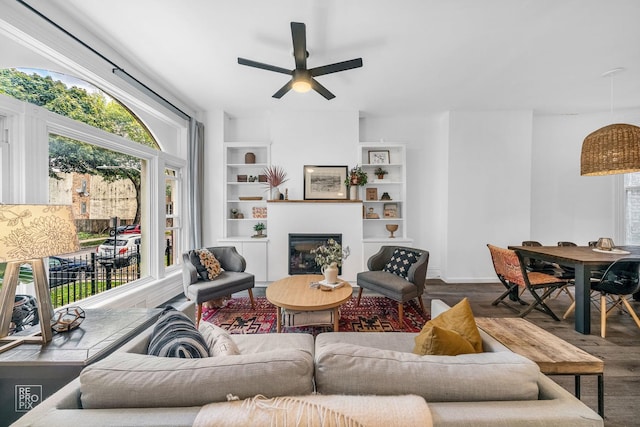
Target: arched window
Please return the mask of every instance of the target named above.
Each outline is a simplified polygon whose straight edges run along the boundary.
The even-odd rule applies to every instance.
[[[93,127],[101,131],[85,131],[81,126],[64,124],[54,118],[47,120],[49,195],[49,203],[72,204],[81,238],[92,248],[79,254],[94,268],[92,274],[85,277],[93,280],[91,292],[82,291],[81,299],[104,290],[104,280],[95,280],[109,262],[100,260],[106,256],[95,248],[115,234],[117,239],[124,225],[139,225],[128,229],[143,233],[136,265],[129,263],[113,263],[113,281],[107,288],[124,284],[149,275],[149,257],[163,252],[163,258],[156,260],[157,265],[168,267],[179,261],[181,222],[178,194],[181,183],[181,164],[170,163],[170,157],[160,157],[160,146],[144,123],[121,103],[91,84],[71,76],[44,70],[14,68],[0,70],[0,93],[39,106],[56,114]],[[165,237],[159,237],[149,232],[155,214],[166,216]],[[69,290],[62,292],[62,297],[52,289],[52,300],[55,307],[76,301]],[[166,200],[166,212],[154,212],[157,198]],[[160,178],[156,172],[158,167],[165,169],[165,183],[154,184]],[[150,191],[156,188],[164,190],[167,194],[149,195]],[[0,161],[4,163],[7,157],[0,146]],[[3,190],[8,187],[5,182],[0,181]],[[118,137],[105,137],[105,132]],[[113,223],[112,218],[118,218],[119,223]]]

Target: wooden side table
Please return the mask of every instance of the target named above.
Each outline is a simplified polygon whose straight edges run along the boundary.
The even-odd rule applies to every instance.
[[[85,309],[86,317],[79,327],[69,332],[53,334],[53,340],[44,346],[37,344],[23,344],[0,354],[0,425],[9,425],[77,376],[84,367],[103,358],[154,323],[162,310],[158,308],[153,309],[134,308],[130,309]]]
[[[575,375],[575,396],[580,399],[580,375],[598,375],[598,414],[604,418],[604,386],[603,382],[604,362],[600,359],[569,343],[522,318],[484,318],[480,317],[475,319],[477,326],[514,352],[528,358],[538,365],[542,373],[549,375]]]
[[[325,278],[321,275],[294,275],[276,281],[269,285],[266,290],[266,298],[277,307],[277,332],[281,332],[282,322],[282,309],[297,311],[310,311],[333,310],[333,327],[336,332],[339,330],[339,306],[352,297],[353,291],[351,285],[347,282],[340,288],[335,289],[331,291],[323,291],[319,289],[309,287],[310,283],[314,281],[319,281]]]

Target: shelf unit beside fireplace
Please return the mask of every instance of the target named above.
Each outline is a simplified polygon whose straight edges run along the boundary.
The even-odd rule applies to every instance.
[[[235,142],[226,142],[224,146],[223,166],[224,174],[223,216],[224,220],[223,238],[218,240],[218,244],[235,246],[238,252],[243,255],[255,278],[256,282],[266,282],[268,277],[267,252],[268,238],[254,238],[254,225],[262,221],[267,227],[266,233],[268,236],[268,220],[266,183],[257,181],[249,182],[249,176],[258,177],[267,166],[271,164],[269,143]],[[245,163],[245,157],[246,153],[253,153],[255,157],[255,163]],[[243,219],[233,218],[232,209],[236,209],[244,215]],[[259,200],[240,200],[240,197],[263,197]],[[245,175],[248,179],[239,179],[238,175]],[[257,215],[266,217],[254,217],[254,207]]]
[[[377,143],[360,143],[358,156],[359,163],[368,176],[368,184],[359,188],[359,197],[363,202],[363,242],[386,242],[403,241],[407,240],[407,231],[405,215],[406,211],[406,149],[404,144],[396,143],[391,144]],[[370,157],[372,152],[381,153],[387,156],[389,163],[376,164]],[[398,229],[394,233],[395,238],[390,238],[390,232],[386,230],[386,224],[398,224]],[[378,179],[374,172],[379,166],[388,172],[383,179]],[[367,200],[367,189],[375,189],[378,197],[374,200]],[[385,207],[394,207],[395,216],[385,216]],[[378,219],[367,218],[367,213],[373,208],[373,213],[378,214]],[[388,194],[391,199],[386,201],[381,199],[384,193]]]
[[[225,183],[224,205],[224,238],[229,239],[248,239],[255,234],[253,230],[254,225],[261,222],[267,225],[267,201],[266,183],[257,181],[249,182],[250,177],[258,177],[270,163],[270,143],[250,143],[230,142],[225,144],[224,157]],[[255,163],[245,163],[245,157],[246,153],[253,153],[255,157]],[[244,218],[240,219],[233,217],[232,208],[243,214]],[[245,200],[252,197],[263,197],[258,200]]]

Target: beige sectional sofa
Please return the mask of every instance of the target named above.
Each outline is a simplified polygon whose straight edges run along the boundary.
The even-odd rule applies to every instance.
[[[603,419],[568,392],[541,373],[534,363],[511,352],[481,331],[485,353],[454,356],[419,356],[412,353],[415,333],[323,333],[314,338],[307,334],[232,335],[242,354],[193,360],[162,358],[144,355],[151,329],[114,354],[86,368],[82,375],[18,420],[15,426],[101,425],[190,426],[208,411],[208,425],[263,425],[263,420],[246,416],[247,404],[256,402],[255,394],[283,402],[301,402],[303,409],[323,407],[322,416],[341,414],[354,419],[362,425],[506,426],[603,426]],[[432,301],[432,317],[448,308],[443,302]]]

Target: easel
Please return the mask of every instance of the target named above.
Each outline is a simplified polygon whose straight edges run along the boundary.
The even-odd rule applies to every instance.
[[[0,295],[0,354],[23,343],[46,344],[52,340],[52,331],[50,323],[53,313],[48,285],[48,280],[46,275],[42,258],[28,260],[7,262],[2,288]],[[19,269],[21,264],[31,264],[33,273],[40,327],[40,332],[36,332],[28,335],[22,335],[18,336],[14,335],[9,336],[9,329],[12,317],[15,300],[16,291],[19,279]],[[5,345],[1,343],[8,341]]]

